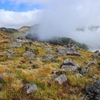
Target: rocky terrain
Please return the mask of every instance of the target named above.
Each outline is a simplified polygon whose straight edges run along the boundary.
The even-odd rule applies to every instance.
[[[51,44],[46,42],[40,42],[33,40],[25,39],[27,38],[14,37],[10,35],[3,31],[0,31],[0,100],[100,100],[100,60],[100,53],[99,51],[93,52],[88,51],[79,47],[75,44],[72,42],[70,42],[64,46]]]

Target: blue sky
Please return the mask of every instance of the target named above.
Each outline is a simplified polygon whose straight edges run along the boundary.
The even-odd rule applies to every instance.
[[[0,4],[0,9],[9,10],[9,11],[22,12],[28,11],[36,9],[42,9],[43,6],[40,4],[25,4],[27,3],[14,4],[12,2],[12,4],[8,1],[7,1],[3,3],[1,1]]]

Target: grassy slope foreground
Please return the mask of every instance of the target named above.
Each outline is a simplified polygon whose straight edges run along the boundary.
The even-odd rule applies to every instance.
[[[76,77],[75,74],[79,72],[77,71],[75,72],[65,71],[61,69],[60,68],[61,65],[66,58],[69,58],[73,60],[73,61],[81,66],[87,67],[89,66],[83,63],[86,61],[93,61],[93,59],[89,56],[93,55],[97,55],[97,54],[78,48],[78,50],[82,57],[70,55],[64,55],[62,56],[57,53],[57,49],[62,48],[66,48],[62,46],[48,45],[45,43],[34,41],[34,45],[27,44],[23,44],[22,47],[9,47],[9,45],[16,41],[10,39],[12,38],[4,33],[0,32],[0,75],[2,74],[3,73],[8,73],[3,75],[3,79],[2,81],[1,78],[2,77],[1,75],[0,78],[0,100],[81,100],[82,97],[84,93],[84,88],[91,83],[95,81],[95,79],[90,76],[92,76],[96,74],[98,75],[98,79],[100,78],[99,67],[98,68],[99,59],[97,59],[97,64],[96,64],[92,66],[93,68],[92,70],[88,72],[83,74],[82,77]],[[66,83],[62,85],[57,84],[59,83],[52,82],[52,79],[58,75],[52,74],[53,73],[51,72],[55,70],[57,70],[65,74],[67,78],[68,79]],[[24,92],[23,87],[25,83],[34,83],[36,84],[38,88],[36,92],[32,93],[27,95],[25,91]],[[23,57],[22,54],[26,52],[25,49],[26,46],[32,49],[34,54],[36,55],[35,57],[31,59],[32,58]],[[43,59],[43,56],[48,52],[53,55],[56,56],[58,56],[59,60],[58,61],[52,60],[47,60]],[[8,58],[7,54],[9,50],[11,50],[15,51],[12,58]],[[45,48],[51,48],[53,49],[49,51]],[[32,65],[33,67],[33,69],[29,70],[29,69]],[[30,62],[31,60],[31,64]]]

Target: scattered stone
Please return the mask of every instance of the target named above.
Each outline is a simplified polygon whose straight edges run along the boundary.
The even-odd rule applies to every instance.
[[[31,66],[27,69],[31,70],[34,69],[33,66]]]
[[[28,51],[33,52],[33,49],[30,48],[26,46],[25,49],[25,51]]]
[[[83,62],[89,66],[94,65],[98,62],[95,60],[91,62]]]
[[[45,45],[47,46],[51,45],[49,43],[45,42]]]
[[[51,48],[44,48],[44,50],[51,51],[53,49]]]
[[[27,94],[29,94],[37,91],[37,85],[33,83],[34,84],[27,83],[26,85],[25,83],[24,89],[25,89]]]
[[[54,77],[54,81],[59,83],[61,85],[68,80],[67,79],[67,78],[65,74],[62,74],[60,75],[55,78]]]
[[[35,60],[30,60],[29,62],[31,65],[34,61]]]
[[[7,58],[12,59],[13,58],[13,54],[11,53],[7,53]]]
[[[36,58],[36,59],[39,63],[41,60],[41,58]]]
[[[65,59],[63,63],[60,68],[66,70],[72,71],[76,71],[80,66],[74,62],[70,59]]]
[[[13,54],[17,52],[14,50],[8,50],[8,52]]]
[[[100,57],[96,55],[91,55],[91,57],[94,61],[94,59],[98,59]]]
[[[98,79],[98,75],[96,74],[95,74],[91,76],[91,78],[97,80]]]
[[[65,55],[66,53],[66,49],[58,49],[56,52],[60,55]]]
[[[78,73],[74,75],[74,76],[78,78],[83,76],[81,75],[83,74]]]
[[[51,72],[53,73],[51,74],[56,74],[60,71],[57,70],[55,70]]]
[[[14,42],[14,43],[9,45],[8,47],[14,47],[12,48],[17,47],[22,47],[22,44],[18,42]]]
[[[50,60],[54,58],[55,57],[51,54],[46,54],[46,56],[45,54],[43,58],[47,60]]]
[[[77,45],[70,41],[67,46],[68,48],[77,49],[79,48]]]

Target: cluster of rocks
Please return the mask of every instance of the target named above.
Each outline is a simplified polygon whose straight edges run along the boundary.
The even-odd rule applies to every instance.
[[[67,46],[68,48],[77,49],[79,48],[77,45],[70,41]]]
[[[54,60],[58,61],[59,60],[58,56],[53,56],[52,54],[48,53],[44,55],[43,58],[43,59],[48,60]]]
[[[100,81],[97,81],[93,83],[87,86],[86,85],[85,91],[86,93],[84,97],[85,100],[100,100]]]
[[[14,42],[14,43],[9,45],[8,47],[14,48],[17,47],[22,47],[22,44],[18,42]]]

